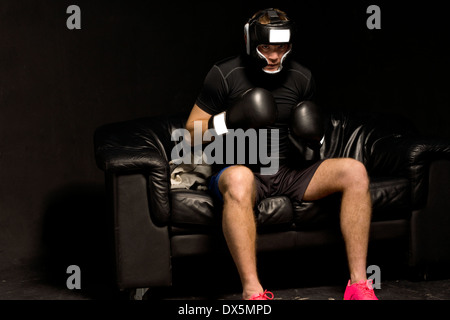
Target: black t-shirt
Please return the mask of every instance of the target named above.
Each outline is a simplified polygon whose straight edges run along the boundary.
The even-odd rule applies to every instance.
[[[273,74],[268,74],[259,69],[254,68],[249,62],[248,57],[240,55],[223,60],[215,64],[210,70],[205,79],[203,87],[195,103],[202,109],[209,114],[214,115],[224,111],[247,90],[251,88],[258,87],[268,90],[273,94],[278,108],[278,117],[274,125],[267,129],[279,129],[279,158],[281,162],[289,156],[289,143],[288,139],[289,127],[289,121],[291,109],[301,101],[314,99],[315,86],[311,71],[290,58],[284,62],[283,68],[279,73]]]

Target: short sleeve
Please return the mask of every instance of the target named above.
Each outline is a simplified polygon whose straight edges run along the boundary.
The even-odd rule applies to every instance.
[[[225,110],[225,102],[227,98],[228,94],[228,87],[223,75],[219,67],[215,65],[211,68],[206,77],[202,88],[196,100],[196,104],[204,111],[212,115],[217,114]]]
[[[313,76],[311,75],[307,84],[304,94],[304,99],[301,100],[307,100],[314,101],[316,92],[316,86],[315,81]]]

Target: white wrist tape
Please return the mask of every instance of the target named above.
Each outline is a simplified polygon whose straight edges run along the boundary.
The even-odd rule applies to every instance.
[[[214,116],[213,121],[214,128],[216,132],[218,135],[222,135],[228,133],[228,129],[226,125],[225,118],[226,112],[221,112],[223,113],[217,114],[218,115]]]

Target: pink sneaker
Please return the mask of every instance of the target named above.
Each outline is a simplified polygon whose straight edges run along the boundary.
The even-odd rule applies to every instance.
[[[250,299],[248,300],[273,300],[274,297],[273,293],[266,290],[262,293],[252,295]],[[270,296],[267,295],[269,294]]]
[[[372,286],[372,281],[371,279],[369,280],[362,280],[352,285],[350,279],[349,281],[346,288],[344,295],[344,300],[378,300],[378,299],[375,295],[374,290]]]

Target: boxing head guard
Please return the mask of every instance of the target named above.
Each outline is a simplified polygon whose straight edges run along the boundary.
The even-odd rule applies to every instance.
[[[272,8],[271,8],[260,11],[248,21],[244,27],[244,32],[246,40],[246,52],[258,66],[262,68],[265,73],[277,73],[281,71],[284,62],[286,58],[290,53],[292,48],[292,42],[294,31],[294,23],[288,19],[285,14]],[[258,49],[258,45],[271,45],[273,44],[288,44],[289,46],[288,51],[283,55],[279,69],[275,71],[268,71],[264,69],[269,63],[263,54]],[[268,23],[261,23],[260,21],[263,16],[268,17]]]

